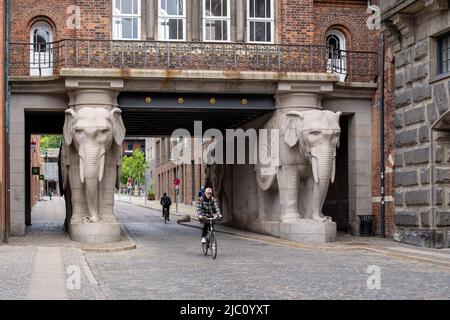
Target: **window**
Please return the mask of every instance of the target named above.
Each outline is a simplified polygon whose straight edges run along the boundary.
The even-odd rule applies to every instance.
[[[273,43],[274,39],[274,15],[273,0],[247,0],[247,27],[248,41],[252,42]]]
[[[158,0],[159,6],[158,20],[159,32],[159,40],[167,40],[182,41],[186,39],[186,0]]]
[[[230,19],[230,0],[203,0],[203,19],[204,41],[229,41]]]
[[[446,73],[450,71],[450,35],[446,35],[446,36],[439,39],[439,74],[441,74]]]
[[[50,27],[47,23],[43,22],[37,22],[33,27],[31,33],[32,40],[34,53],[44,53],[50,51],[50,44],[52,41],[52,31]]]
[[[334,73],[338,75],[341,81],[345,81],[347,71],[346,56],[346,42],[344,34],[340,30],[336,29],[332,29],[326,33],[326,45],[329,46],[328,59],[328,71]]]
[[[113,40],[139,40],[141,31],[141,0],[113,0],[114,5],[113,10]]]
[[[53,74],[53,52],[52,47],[53,35],[51,26],[47,22],[43,21],[39,21],[33,25],[30,31],[30,43],[31,41],[30,50],[30,76],[49,76]]]

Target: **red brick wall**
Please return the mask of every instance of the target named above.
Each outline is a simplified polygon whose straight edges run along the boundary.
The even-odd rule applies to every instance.
[[[366,23],[370,15],[367,12],[367,0],[342,1],[316,0],[314,3],[314,26],[315,30],[314,39],[314,44],[325,44],[326,33],[332,28],[337,28],[346,36],[346,46],[347,50],[356,51],[378,51],[378,38],[377,33],[367,27]]]
[[[12,42],[29,42],[30,38],[30,30],[34,22],[41,20],[47,21],[52,25],[54,33],[53,37],[54,41],[65,38],[73,38],[110,39],[111,29],[111,0],[86,0],[82,1],[68,0],[11,0],[11,38]],[[73,28],[68,27],[67,22],[73,12],[67,12],[68,7],[75,4],[79,6],[81,11],[81,28],[77,30]]]
[[[276,32],[278,35],[278,42],[284,44],[312,44],[314,37],[314,25],[313,21],[314,15],[313,4],[313,0],[278,0],[276,4],[276,10],[277,14],[275,24],[276,22]]]

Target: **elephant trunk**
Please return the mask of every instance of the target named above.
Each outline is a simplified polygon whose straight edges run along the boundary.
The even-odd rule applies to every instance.
[[[321,212],[324,203],[326,198],[330,181],[334,183],[335,159],[335,153],[333,149],[329,148],[328,149],[312,150],[312,160],[311,158],[313,175],[315,183],[314,186],[312,203],[313,219],[318,220],[325,220]]]
[[[85,184],[85,190],[88,209],[91,223],[99,221],[99,182],[101,182],[103,178],[105,163],[105,153],[104,149],[92,146],[87,146],[80,149],[80,176],[81,182]]]

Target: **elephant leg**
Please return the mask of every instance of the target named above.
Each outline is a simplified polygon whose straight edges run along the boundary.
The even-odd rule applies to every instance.
[[[279,193],[281,212],[281,216],[280,218],[282,222],[287,222],[300,219],[300,216],[298,208],[299,179],[298,167],[293,166],[284,166],[279,168],[277,175],[277,179],[279,188]]]
[[[257,190],[257,195],[258,199],[257,200],[258,208],[258,212],[257,221],[261,222],[266,220],[265,219],[266,210],[265,203],[265,192],[258,187]]]

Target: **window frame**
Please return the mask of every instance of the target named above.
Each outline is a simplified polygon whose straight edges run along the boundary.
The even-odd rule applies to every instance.
[[[112,0],[112,40],[120,40],[133,41],[137,41],[141,40],[142,16],[142,4],[141,0],[137,0],[138,13],[136,14],[121,14],[123,13],[117,14],[115,12],[116,6],[115,1],[117,0]],[[138,20],[137,33],[137,38],[129,38],[119,37],[116,33],[116,21],[124,18],[129,18],[136,19]],[[122,7],[122,2],[128,0],[119,0]],[[134,0],[130,0],[128,1],[132,1]]]
[[[30,30],[30,42],[32,45],[32,49],[33,53],[50,53],[51,49],[52,49],[53,37],[53,29],[51,25],[46,21],[42,20],[35,22],[32,26]],[[42,45],[36,42],[35,41],[35,33],[37,29],[42,29],[48,32],[49,40],[50,41],[46,42],[45,51],[41,51],[39,48],[39,51],[36,51],[36,47]]]
[[[187,38],[187,13],[186,0],[180,0],[183,1],[183,15],[172,15],[162,16],[161,13],[161,1],[168,1],[166,0],[158,0],[157,15],[158,40],[161,41],[185,42]],[[183,28],[183,38],[181,39],[166,39],[162,37],[162,32],[160,32],[161,28],[161,21],[164,20],[172,20],[170,19],[178,20],[182,20]]]
[[[250,17],[250,3],[252,0],[246,0],[246,21],[247,41],[248,43],[261,44],[274,44],[275,42],[275,0],[267,0],[265,1],[270,1],[270,6],[271,14],[270,18]],[[251,22],[270,22],[271,26],[271,41],[251,41],[250,38],[250,28]]]
[[[447,48],[444,50],[450,51],[450,32],[438,37],[438,64],[437,62],[438,70],[438,76],[441,75],[450,73],[450,58],[445,59],[447,60],[444,61],[447,62],[447,69],[445,72],[443,67],[444,63],[443,57],[444,49],[443,43],[447,38],[448,43]],[[448,53],[447,52],[447,57],[448,57]]]
[[[224,43],[231,42],[231,0],[222,0],[220,1],[225,1],[227,5],[227,15],[225,16],[206,16],[206,2],[212,0],[203,0],[202,15],[203,37],[203,41],[205,42],[209,42]],[[206,25],[207,21],[226,21],[227,29],[227,39],[225,40],[207,40],[206,37],[207,36],[206,29]]]

